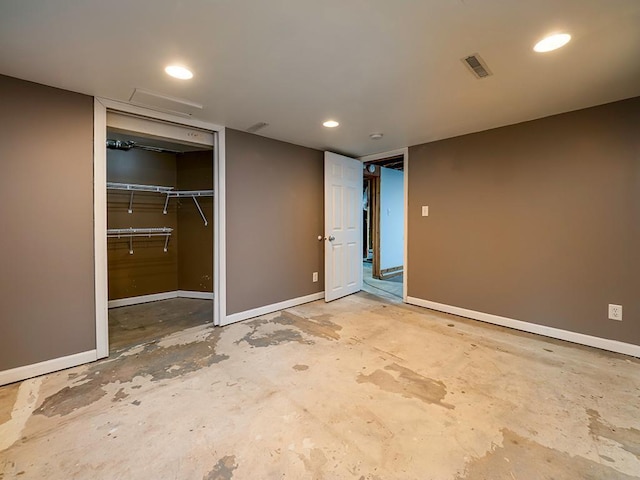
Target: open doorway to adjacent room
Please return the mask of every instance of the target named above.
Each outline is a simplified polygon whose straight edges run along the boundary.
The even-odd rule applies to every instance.
[[[405,198],[404,185],[404,153],[363,162],[364,173],[363,192],[363,280],[364,288],[377,292],[381,291],[399,298],[403,299],[404,267]]]
[[[107,190],[108,334],[111,353],[135,345],[147,343],[188,328],[213,323],[213,197],[214,171],[213,134],[191,128],[172,125],[168,132],[162,130],[167,124],[110,112],[107,116],[106,169]]]

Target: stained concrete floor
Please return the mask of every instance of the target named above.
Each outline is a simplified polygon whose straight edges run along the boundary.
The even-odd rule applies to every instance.
[[[182,298],[166,300],[109,309],[108,321],[109,325],[109,345],[111,355],[125,348],[156,340],[164,336],[181,331],[194,326],[206,325],[213,321],[213,301]]]
[[[109,359],[0,388],[0,478],[5,479],[253,479],[436,479],[440,480],[631,479],[640,478],[640,360],[400,304],[363,292],[331,303],[315,302],[219,329],[201,325],[167,335],[154,342],[124,348]]]

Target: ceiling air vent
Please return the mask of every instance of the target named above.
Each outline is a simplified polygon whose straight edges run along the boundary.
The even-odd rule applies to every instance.
[[[249,127],[246,131],[250,133],[255,133],[260,130],[268,126],[268,123],[264,122],[259,122]]]
[[[463,63],[468,67],[476,78],[481,79],[492,75],[487,66],[485,61],[477,54],[474,54],[469,56],[462,59]]]

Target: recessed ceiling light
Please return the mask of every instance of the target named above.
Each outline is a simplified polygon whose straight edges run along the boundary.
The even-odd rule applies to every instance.
[[[186,79],[190,79],[193,77],[193,73],[191,71],[184,67],[176,65],[170,65],[165,68],[165,72],[169,75],[175,78],[186,80]]]
[[[323,127],[324,126],[328,128],[334,128],[338,126],[339,126],[339,122],[338,122],[334,120],[328,120],[323,123]]]
[[[369,135],[372,140],[376,140],[379,139],[383,137],[383,134],[381,133],[373,133]]]
[[[541,53],[552,51],[562,47],[568,43],[571,39],[571,35],[564,33],[560,34],[556,34],[546,37],[537,43],[534,47],[534,51]]]

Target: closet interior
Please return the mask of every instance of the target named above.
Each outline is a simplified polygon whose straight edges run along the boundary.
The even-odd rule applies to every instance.
[[[107,239],[109,320],[109,342],[111,352],[136,344],[148,342],[193,326],[213,323],[213,146],[125,130],[109,126],[107,130]]]

